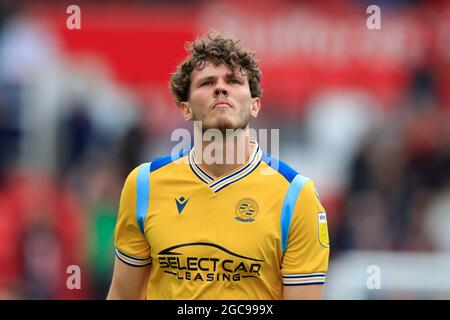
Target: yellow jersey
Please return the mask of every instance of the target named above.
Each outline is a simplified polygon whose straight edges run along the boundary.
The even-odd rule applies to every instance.
[[[151,271],[147,287],[147,299],[282,299],[283,286],[319,284],[324,284],[328,267],[329,247],[326,214],[321,204],[312,180],[301,175],[281,161],[262,151],[256,143],[253,153],[245,164],[218,179],[204,170],[196,163],[192,150],[186,150],[175,156],[171,155],[138,166],[127,177],[121,196],[117,223],[114,237],[117,257],[123,262],[134,267],[142,267],[151,264]]]

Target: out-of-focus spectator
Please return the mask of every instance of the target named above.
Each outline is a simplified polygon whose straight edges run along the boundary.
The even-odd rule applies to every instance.
[[[66,285],[67,269],[70,265],[78,265],[82,271],[85,266],[84,252],[85,230],[83,219],[83,213],[74,193],[47,175],[30,172],[18,172],[10,175],[5,185],[5,191],[0,196],[1,207],[0,211],[1,227],[6,229],[0,238],[0,256],[1,276],[0,287],[7,292],[11,291],[13,295],[17,294],[22,298],[31,298],[36,297],[58,299],[65,299],[89,297],[89,282],[87,273],[81,280],[83,285],[81,290],[69,290]],[[46,286],[40,287],[40,281],[49,281]],[[51,280],[45,279],[45,275],[52,276]],[[20,287],[19,294],[15,291]]]
[[[65,132],[61,135],[65,138],[62,142],[65,148],[61,148],[61,156],[63,159],[61,164],[65,173],[69,168],[74,167],[78,168],[82,165],[82,161],[86,160],[89,144],[92,138],[92,123],[86,111],[86,106],[79,100],[72,108],[68,117],[62,124],[61,132]]]
[[[450,226],[450,180],[448,180],[443,188],[438,192],[434,196],[429,202],[425,214],[424,225],[426,234],[433,242],[435,249],[450,252],[450,232],[449,234]]]
[[[98,167],[93,168],[86,182],[88,190],[88,196],[86,197],[88,230],[88,240],[86,244],[86,251],[88,254],[88,260],[89,272],[92,276],[93,294],[93,298],[102,299],[106,297],[111,279],[115,256],[113,248],[114,247],[113,236],[117,215],[118,205],[118,201],[121,191],[121,186],[124,181],[121,176],[119,166],[105,159]]]
[[[431,231],[430,224],[438,222],[439,216],[442,221],[441,227],[448,222],[442,212],[442,208],[446,208],[445,195],[445,187],[450,178],[450,144],[449,115],[448,111],[439,104],[439,100],[433,97],[433,87],[425,89],[417,89],[422,95],[413,94],[415,100],[409,100],[410,104],[393,112],[388,120],[371,134],[355,157],[351,167],[351,182],[346,201],[347,205],[344,211],[345,220],[335,240],[338,250],[354,248],[366,249],[432,251],[445,246],[436,241],[436,237]],[[417,80],[423,85],[423,75]]]
[[[62,250],[61,243],[55,231],[50,223],[42,221],[41,222],[30,224],[23,235],[23,246],[24,274],[23,274],[25,294],[25,298],[48,299],[53,299],[57,298],[57,293],[61,282],[64,282],[65,279],[61,277],[62,261]]]

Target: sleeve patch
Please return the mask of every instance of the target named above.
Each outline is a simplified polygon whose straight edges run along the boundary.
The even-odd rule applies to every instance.
[[[318,231],[319,241],[321,245],[327,248],[329,248],[329,241],[328,230],[326,212],[320,212],[317,214],[318,222]]]

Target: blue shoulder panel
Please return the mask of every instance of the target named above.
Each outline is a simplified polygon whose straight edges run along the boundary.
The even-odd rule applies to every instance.
[[[168,164],[178,159],[183,157],[189,153],[190,149],[191,148],[185,149],[187,150],[182,149],[179,153],[173,153],[167,156],[157,158],[152,161],[151,169],[150,170],[151,172],[155,171]]]
[[[293,214],[296,203],[298,196],[304,185],[309,179],[299,174],[297,174],[291,183],[286,194],[283,204],[281,216],[281,240],[282,252],[284,253],[286,249],[287,245],[289,232]]]
[[[281,174],[291,183],[294,178],[298,173],[284,162],[264,152],[263,151],[262,161],[266,162],[268,165]]]
[[[281,240],[282,252],[284,253],[286,249],[287,245],[289,232],[293,214],[297,199],[304,185],[308,180],[310,179],[301,175],[295,170],[282,161],[264,152],[262,159],[265,162],[271,167],[285,177],[285,178],[290,184],[283,202],[280,225],[281,223]]]
[[[150,173],[186,155],[191,149],[182,150],[177,154],[172,154],[168,156],[157,158],[153,161],[148,163],[144,163],[139,169],[137,175],[137,196],[136,217],[137,223],[142,233],[144,233],[144,226],[148,208],[149,206],[150,184]]]
[[[150,187],[149,178],[151,163],[144,163],[139,169],[137,175],[137,196],[136,213],[136,217],[138,225],[142,233],[144,233],[144,224],[147,212],[148,207]]]

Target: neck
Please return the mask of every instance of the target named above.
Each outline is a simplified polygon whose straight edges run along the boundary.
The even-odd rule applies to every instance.
[[[256,146],[250,143],[249,126],[244,129],[234,130],[228,130],[227,134],[223,134],[218,130],[207,131],[203,134],[200,129],[194,127],[194,156],[198,165],[214,176],[219,177],[227,173],[232,171],[248,161]]]

